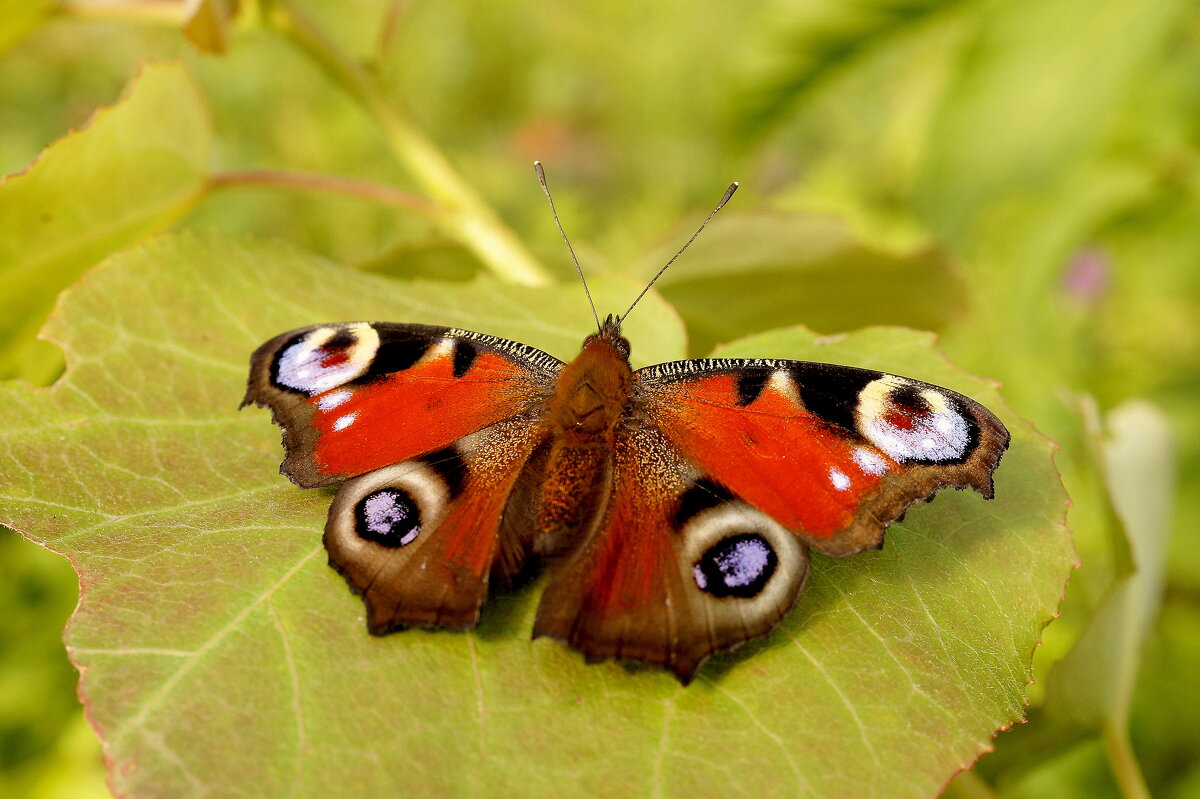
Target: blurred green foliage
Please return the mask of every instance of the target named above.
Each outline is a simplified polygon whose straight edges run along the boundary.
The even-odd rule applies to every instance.
[[[776,324],[807,323],[824,333],[872,323],[902,323],[935,329],[958,363],[1004,381],[1007,399],[1061,446],[1058,464],[1075,502],[1069,519],[1082,563],[1035,660],[1031,722],[996,739],[996,751],[947,790],[960,796],[1137,796],[1136,780],[1119,765],[1125,734],[1155,796],[1200,796],[1200,701],[1186,679],[1200,670],[1200,543],[1184,521],[1200,511],[1200,492],[1166,490],[1200,478],[1200,9],[1181,0],[767,0],[753,5],[612,0],[602,6],[381,0],[243,4],[223,55],[197,53],[181,34],[174,3],[17,1],[0,21],[0,174],[24,171],[47,146],[114,101],[145,59],[182,58],[196,77],[215,143],[205,156],[210,175],[178,225],[283,238],[346,263],[397,276],[421,274],[461,279],[491,265],[448,219],[371,199],[363,185],[437,196],[411,144],[311,49],[280,33],[278,9],[299,7],[365,75],[384,103],[424,134],[554,278],[570,279],[571,268],[535,186],[528,162],[541,158],[550,172],[558,208],[588,271],[647,275],[732,178],[743,183],[727,219],[701,240],[661,287],[676,302],[698,348]],[[76,795],[90,779],[95,790],[99,756],[80,749],[74,683],[57,641],[73,600],[69,566],[6,533],[0,634],[0,794]],[[1162,606],[1121,635],[1133,648],[1129,724],[1116,716],[1089,721],[1053,718],[1043,707],[1054,668],[1087,630],[1112,591],[1136,569],[1129,553],[1162,550]],[[1137,523],[1113,498],[1104,418],[1131,397],[1165,413],[1169,433],[1154,456],[1176,474],[1174,486],[1161,486],[1155,518],[1170,518],[1173,533],[1160,548],[1131,545],[1125,533]],[[47,381],[48,346],[30,338],[53,297],[90,264],[14,280],[13,266],[39,255],[26,246],[0,262],[1,306],[34,320],[6,327],[0,351],[22,353],[4,375]],[[311,190],[295,179],[250,180],[243,170],[288,170],[358,181],[348,191]],[[129,201],[82,186],[80,196],[53,200],[128,219]],[[229,3],[203,2],[218,28]],[[764,315],[728,304],[771,299]],[[1095,398],[1100,422],[1089,426],[1084,408]]]

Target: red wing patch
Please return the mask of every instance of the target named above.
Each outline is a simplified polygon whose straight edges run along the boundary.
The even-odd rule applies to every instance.
[[[308,399],[313,408],[313,425],[319,433],[314,454],[317,468],[321,473],[353,476],[436,450],[496,422],[526,412],[537,399],[537,386],[529,381],[527,372],[509,359],[487,352],[480,353],[464,376],[455,377],[452,353],[433,352],[419,363],[374,382],[345,386]]]
[[[786,527],[816,539],[833,537],[856,517],[863,499],[877,488],[886,474],[898,465],[884,453],[807,410],[800,403],[793,385],[781,378],[768,380],[752,403],[741,406],[734,376],[725,374],[669,384],[653,392],[652,418],[669,440],[701,470]]]

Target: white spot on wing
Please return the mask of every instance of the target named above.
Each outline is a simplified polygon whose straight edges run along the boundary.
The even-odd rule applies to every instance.
[[[442,338],[429,349],[423,360],[433,360],[443,358],[453,358],[455,351],[455,343],[454,339]]]
[[[332,426],[332,431],[337,432],[343,430],[350,426],[355,420],[357,416],[357,412],[353,412],[342,416],[335,420]]]
[[[844,491],[848,489],[851,484],[850,478],[843,472],[836,468],[830,468],[829,473],[829,477],[832,484],[838,491]]]
[[[323,411],[329,411],[343,404],[353,396],[352,392],[347,390],[337,390],[324,395],[319,398],[317,404],[319,409]]]
[[[886,461],[876,453],[862,447],[854,449],[853,458],[855,462],[864,473],[877,476],[884,474],[888,469]]]

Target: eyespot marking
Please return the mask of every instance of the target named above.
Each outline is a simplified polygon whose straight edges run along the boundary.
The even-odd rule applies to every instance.
[[[324,393],[352,381],[366,372],[371,365],[379,348],[379,334],[367,323],[356,323],[339,327],[319,327],[297,337],[283,345],[274,360],[271,370],[271,381],[279,388],[305,393],[311,396]]]
[[[877,447],[897,462],[936,463],[962,461],[974,448],[977,437],[973,422],[967,417],[953,398],[933,388],[923,388],[918,384],[900,377],[887,375],[866,386],[860,394],[857,410],[860,432]]]
[[[772,577],[779,562],[774,550],[763,536],[756,533],[743,533],[722,539],[708,549],[693,567],[693,577],[698,587],[715,597],[752,597],[757,595]]]
[[[355,507],[356,531],[360,537],[390,548],[403,547],[413,542],[420,534],[421,524],[420,515],[417,505],[407,493],[396,488],[385,488],[366,495]]]

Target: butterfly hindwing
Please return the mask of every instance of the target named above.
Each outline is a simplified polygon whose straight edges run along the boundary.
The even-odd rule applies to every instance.
[[[510,524],[501,524],[507,514],[526,512],[522,507],[506,509],[520,474],[546,433],[535,418],[518,418],[498,423],[424,457],[381,468],[345,482],[331,505],[324,539],[330,563],[366,601],[369,629],[377,635],[411,625],[462,629],[476,625],[487,593],[489,577],[495,570],[506,576],[515,573],[528,549],[519,532],[529,519],[509,519]]]
[[[710,359],[658,365],[637,371],[639,409],[655,421],[673,448],[683,453],[696,468],[827,555],[843,556],[881,545],[884,529],[912,503],[946,487],[970,487],[991,498],[992,474],[1010,439],[1002,423],[982,405],[956,392],[908,378],[866,369],[800,361]]]
[[[629,426],[615,441],[612,472],[613,488],[608,507],[599,524],[566,561],[556,565],[539,607],[533,634],[564,640],[593,660],[615,657],[662,664],[686,683],[708,656],[769,632],[792,607],[807,575],[807,546],[772,519],[697,472],[652,424]]]
[[[265,343],[253,354],[245,403],[270,407],[281,428],[287,456],[280,470],[303,488],[329,485],[437,450],[496,422],[535,410],[547,399],[562,363],[539,350],[507,340],[452,328],[421,325],[359,322],[313,326],[285,333]]]

